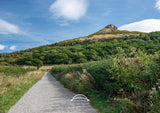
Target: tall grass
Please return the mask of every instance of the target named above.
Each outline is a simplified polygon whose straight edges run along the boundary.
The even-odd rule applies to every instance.
[[[4,113],[8,111],[10,108],[12,106],[22,97],[27,90],[41,78],[44,73],[45,72],[37,71],[32,71],[36,69],[27,68],[29,69],[24,69],[20,67],[16,66],[0,66],[0,99],[0,113]],[[32,72],[29,72],[30,71]]]
[[[0,73],[5,73],[3,74],[8,76],[9,75],[14,75],[19,76],[26,73],[27,72],[36,70],[32,68],[27,68],[25,69],[21,67],[17,66],[0,66]]]
[[[155,108],[159,110],[160,110],[155,104],[152,105],[151,103],[157,103],[153,97],[153,100],[150,96],[150,90],[156,85],[157,81],[157,79],[160,79],[160,58],[159,54],[154,54],[156,55],[150,55],[146,56],[143,58],[136,58],[131,60],[130,58],[122,59],[110,59],[106,61],[105,60],[96,62],[86,63],[86,64],[70,66],[60,65],[52,68],[51,73],[59,80],[69,89],[78,93],[82,93],[88,95],[91,100],[92,105],[99,109],[100,112],[104,113],[125,112],[123,113],[128,112],[132,113],[137,112],[152,112]],[[84,78],[86,79],[81,79]]]

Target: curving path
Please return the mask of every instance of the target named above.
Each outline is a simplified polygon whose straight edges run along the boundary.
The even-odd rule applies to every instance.
[[[75,94],[66,89],[48,72],[46,72],[42,79],[29,89],[29,91],[7,112],[10,113],[99,113],[94,109],[93,109],[87,101],[74,101],[72,102],[70,101]]]

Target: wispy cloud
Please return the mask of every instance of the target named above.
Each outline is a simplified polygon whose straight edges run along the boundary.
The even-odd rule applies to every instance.
[[[148,32],[156,31],[160,31],[160,19],[148,19],[144,20],[132,23],[124,25],[118,28],[121,30],[135,31]]]
[[[156,9],[160,11],[160,0],[157,0],[155,6]]]
[[[65,27],[63,26],[68,26],[70,24],[68,23],[61,23],[60,26]]]
[[[109,9],[103,13],[103,16],[108,16],[112,11],[113,10]]]
[[[63,26],[68,26],[70,24],[66,21],[61,21],[61,22],[60,26],[65,27]]]
[[[0,43],[0,50],[4,50],[5,46],[6,45],[1,45]]]
[[[56,0],[50,7],[50,11],[52,12],[55,17],[59,18],[61,17],[67,20],[78,20],[83,16],[84,16],[87,10],[88,5],[87,0]]]
[[[17,49],[16,48],[16,46],[12,46],[8,49],[13,50]]]
[[[4,20],[0,19],[0,34],[20,34],[23,32],[20,31],[19,27]]]

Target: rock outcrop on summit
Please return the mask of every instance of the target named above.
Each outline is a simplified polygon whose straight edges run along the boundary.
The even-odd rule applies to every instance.
[[[109,32],[118,31],[118,29],[115,25],[111,24],[107,26],[106,27],[99,31],[97,32],[101,33],[105,33]]]

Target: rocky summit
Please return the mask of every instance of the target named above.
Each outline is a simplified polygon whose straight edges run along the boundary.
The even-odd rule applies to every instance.
[[[106,33],[109,32],[118,31],[118,29],[115,25],[111,24],[109,25],[107,25],[107,26],[98,32],[102,33]]]

